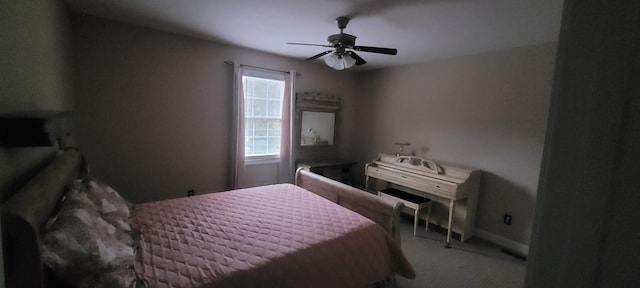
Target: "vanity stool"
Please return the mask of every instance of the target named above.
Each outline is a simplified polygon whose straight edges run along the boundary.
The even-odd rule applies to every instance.
[[[431,205],[432,201],[430,199],[422,197],[392,188],[388,188],[378,192],[378,196],[384,199],[388,200],[392,202],[401,202],[407,207],[414,210],[414,238],[416,235],[417,229],[420,212],[427,208],[426,225],[425,230],[428,231],[429,219],[431,212]]]

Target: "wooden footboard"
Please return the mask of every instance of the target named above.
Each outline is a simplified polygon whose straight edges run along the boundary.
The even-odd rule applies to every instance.
[[[10,288],[17,287],[24,288],[39,287],[51,286],[52,279],[48,279],[42,264],[40,254],[40,240],[46,222],[53,214],[65,190],[66,186],[80,175],[83,169],[83,162],[81,154],[74,150],[65,150],[56,159],[6,202],[2,207],[2,224],[3,246],[5,269],[6,287]]]
[[[296,171],[295,184],[298,186],[308,190],[370,219],[384,228],[400,245],[400,234],[398,228],[399,215],[403,207],[403,203],[396,203],[395,206],[385,201],[374,195],[364,191],[347,185],[300,168]]]

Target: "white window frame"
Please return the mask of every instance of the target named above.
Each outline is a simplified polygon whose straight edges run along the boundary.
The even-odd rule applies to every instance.
[[[252,69],[246,69],[243,74],[243,86],[245,109],[246,109],[248,102],[246,96],[247,89],[244,78],[247,77],[258,78],[285,82],[285,74],[280,72],[275,72]],[[247,156],[245,150],[245,165],[252,165],[276,163],[280,162],[280,150],[277,154],[255,155]],[[285,96],[284,94],[285,90],[283,86],[283,89],[280,101],[280,114],[279,119],[282,120],[282,113],[288,113],[282,106]],[[245,127],[248,123],[247,119],[254,118],[254,117],[248,118],[243,112]],[[280,129],[280,139],[282,139],[282,129]],[[245,143],[246,146],[247,138],[245,134]],[[276,119],[279,117],[274,117],[272,118]],[[245,131],[240,132],[245,133]]]

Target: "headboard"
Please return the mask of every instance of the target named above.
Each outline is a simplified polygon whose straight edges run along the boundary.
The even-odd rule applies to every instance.
[[[73,149],[66,149],[60,153],[58,157],[8,200],[2,207],[2,229],[4,262],[5,268],[6,287],[11,288],[16,287],[27,288],[44,287],[46,273],[40,257],[40,243],[45,224],[55,211],[67,185],[82,174],[86,174],[86,166],[80,152]]]

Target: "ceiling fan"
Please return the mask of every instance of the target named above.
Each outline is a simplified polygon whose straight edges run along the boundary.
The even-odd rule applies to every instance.
[[[324,45],[320,44],[294,43],[286,43],[293,45],[300,45],[326,47],[331,47],[332,49],[322,52],[306,59],[306,60],[311,61],[329,54],[324,60],[327,65],[337,70],[347,69],[354,65],[362,65],[368,63],[354,52],[357,51],[393,55],[397,55],[397,50],[398,49],[355,45],[355,39],[358,37],[343,32],[350,20],[350,18],[343,16],[336,18],[337,25],[340,30],[339,34],[330,35],[327,39],[328,44]]]

